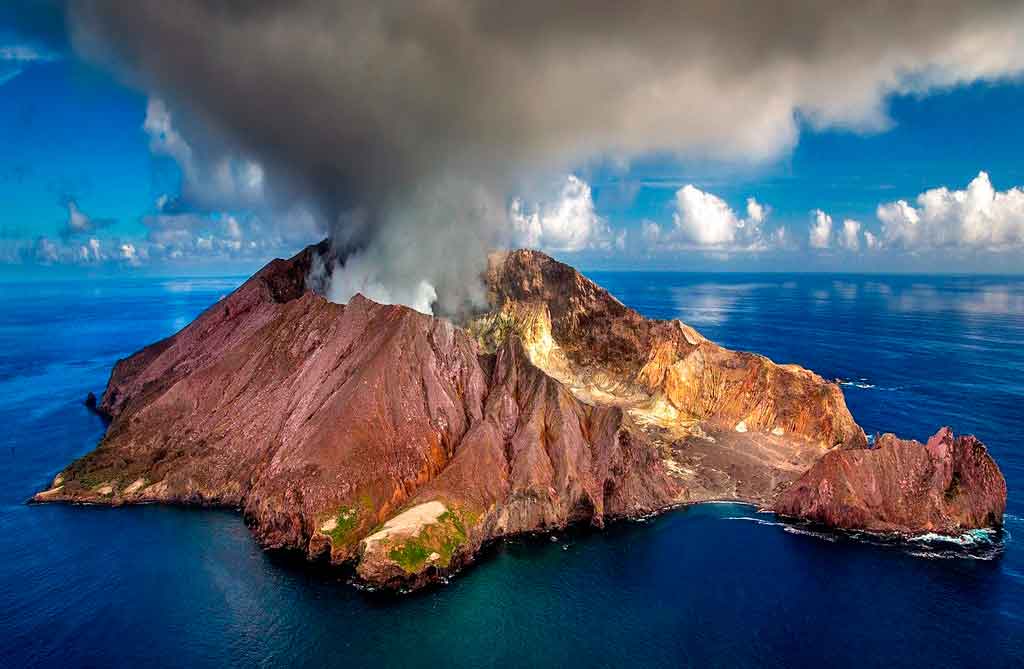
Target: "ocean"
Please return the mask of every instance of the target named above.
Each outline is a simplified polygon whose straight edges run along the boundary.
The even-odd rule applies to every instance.
[[[1006,526],[999,535],[978,534],[951,541],[884,542],[872,538],[804,531],[743,505],[711,504],[681,509],[650,520],[618,522],[601,532],[581,529],[498,544],[451,583],[406,597],[358,592],[339,571],[313,569],[292,557],[262,552],[236,513],[151,506],[119,509],[25,505],[68,462],[94,448],[105,427],[81,402],[89,390],[99,395],[115,360],[181,328],[245,277],[114,280],[0,284],[0,667],[359,666],[387,667],[638,666],[1024,667],[1024,444],[1017,432],[1024,422],[1024,278],[592,272],[590,276],[647,317],[680,318],[720,344],[803,365],[842,382],[849,407],[864,430],[924,439],[944,424],[982,438],[1001,467],[1010,488]]]

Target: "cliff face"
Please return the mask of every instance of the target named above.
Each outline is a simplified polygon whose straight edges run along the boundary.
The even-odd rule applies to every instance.
[[[112,504],[158,502],[239,507],[262,546],[303,550],[309,558],[354,563],[362,580],[384,587],[419,586],[472,560],[483,543],[502,536],[654,512],[680,503],[723,498],[769,506],[810,497],[808,477],[825,463],[850,462],[839,469],[867,472],[874,462],[837,386],[802,368],[720,348],[678,321],[647,321],[571,268],[536,252],[520,251],[493,257],[486,278],[492,308],[460,327],[400,306],[380,305],[357,295],[346,305],[333,304],[305,287],[310,268],[328,248],[321,243],[286,261],[274,261],[180,332],[117,363],[99,406],[112,420],[100,447],[67,468],[33,500]],[[945,483],[966,500],[979,485],[998,498],[992,472],[960,463]],[[971,503],[972,514],[956,511],[958,524],[1001,522],[1002,507]],[[792,501],[785,512],[810,518],[826,505]],[[892,502],[890,529],[900,528],[899,502]],[[887,461],[877,466],[880,478],[894,466]],[[848,517],[833,513],[826,522],[845,523]]]
[[[847,409],[841,390],[812,372],[795,365],[778,365],[763,356],[726,349],[710,342],[682,322],[647,320],[573,269],[537,252],[516,251],[492,257],[487,277],[493,312],[469,326],[484,343],[500,337],[500,327],[522,330],[532,343],[531,356],[551,374],[588,399],[599,402],[613,397],[626,404],[653,400],[678,413],[678,417],[732,429],[741,422],[750,432],[765,431],[805,437],[826,446],[864,447],[867,440]]]
[[[1001,472],[982,444],[972,436],[955,437],[949,428],[943,428],[924,444],[911,440],[902,440],[891,434],[882,435],[873,448],[828,453],[777,499],[774,508],[779,514],[807,519],[836,527],[877,531],[956,533],[967,529],[1001,525],[1006,503],[1006,484]]]

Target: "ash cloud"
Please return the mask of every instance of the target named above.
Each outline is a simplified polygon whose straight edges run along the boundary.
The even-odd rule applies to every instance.
[[[776,158],[794,146],[802,119],[817,127],[842,127],[864,132],[887,128],[885,100],[892,93],[920,93],[967,82],[1019,75],[1024,64],[1024,5],[1014,2],[807,3],[794,0],[773,3],[568,1],[560,3],[447,0],[428,2],[221,2],[140,0],[132,3],[80,2],[69,13],[78,52],[114,65],[144,89],[181,114],[181,141],[191,148],[189,158],[234,156],[259,167],[262,204],[270,209],[309,205],[326,224],[345,266],[332,274],[331,297],[344,301],[357,286],[421,307],[434,291],[433,307],[445,313],[480,298],[475,281],[486,249],[510,239],[509,200],[540,175],[556,176],[591,160],[624,160],[653,153],[748,162]],[[200,176],[209,166],[196,163],[191,168]]]

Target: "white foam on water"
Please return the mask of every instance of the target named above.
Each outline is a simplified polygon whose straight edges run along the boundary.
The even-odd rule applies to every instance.
[[[963,546],[975,545],[979,543],[992,543],[995,532],[989,529],[974,529],[966,532],[960,535],[953,536],[934,533],[927,533],[909,538],[908,541],[915,542],[921,542],[950,543]]]
[[[885,534],[857,531],[831,530],[820,530],[776,520],[746,516],[728,516],[723,520],[746,521],[765,526],[781,527],[783,531],[794,535],[811,537],[832,543],[844,539],[876,547],[900,550],[908,555],[925,559],[968,559],[985,561],[994,559],[1002,553],[1004,545],[1009,538],[1005,529],[1000,533],[990,529],[976,529],[954,536],[930,533],[909,537],[892,534]]]
[[[872,389],[877,388],[875,384],[857,381],[840,381],[838,385],[849,387],[855,387],[861,389]]]
[[[839,537],[836,535],[811,530],[789,525],[784,525],[783,530],[788,533],[803,536],[808,536],[824,540],[834,544],[837,541]]]
[[[785,526],[785,523],[777,521],[771,521],[759,518],[755,518],[739,516],[732,517],[726,517],[725,520],[733,520],[754,522],[759,525],[770,526]]]

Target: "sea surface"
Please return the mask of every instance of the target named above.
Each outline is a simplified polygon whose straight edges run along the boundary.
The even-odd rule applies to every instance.
[[[804,531],[741,505],[711,504],[675,511],[646,522],[618,522],[602,532],[581,530],[499,544],[450,584],[405,597],[384,596],[355,591],[341,575],[259,550],[236,513],[152,507],[114,509],[24,505],[69,462],[95,446],[105,428],[81,403],[87,391],[101,392],[115,360],[174,332],[240,283],[243,277],[0,284],[0,667],[206,667],[249,666],[350,667],[639,666],[1022,667],[1024,655],[1024,278],[591,273],[619,299],[649,317],[682,319],[721,344],[808,366],[828,378],[842,379],[851,412],[865,429],[924,439],[942,425],[980,436],[1000,464],[1009,484],[1008,516],[1002,534],[967,536],[958,543],[926,540],[903,543]]]

